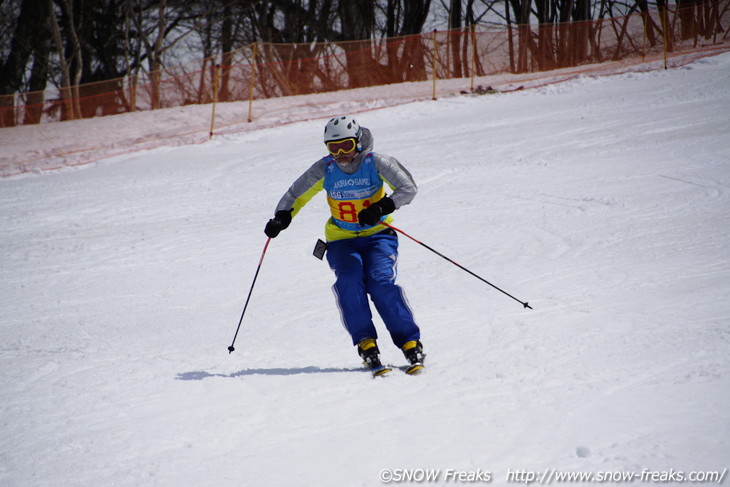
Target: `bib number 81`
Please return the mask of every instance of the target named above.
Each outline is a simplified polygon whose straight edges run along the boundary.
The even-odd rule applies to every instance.
[[[356,223],[358,220],[357,215],[361,210],[370,206],[370,200],[364,200],[360,208],[354,202],[350,201],[345,201],[339,202],[337,206],[339,213],[339,220],[344,221],[350,223]]]

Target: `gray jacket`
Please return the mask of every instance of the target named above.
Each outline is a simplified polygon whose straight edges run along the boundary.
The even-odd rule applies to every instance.
[[[362,149],[355,159],[350,164],[343,164],[337,163],[339,168],[347,174],[352,174],[357,171],[366,155],[372,153],[375,166],[382,179],[392,188],[393,192],[390,196],[397,209],[411,202],[417,192],[417,187],[410,173],[394,157],[373,152],[374,141],[371,132],[366,127],[361,127],[362,131],[360,142]],[[322,188],[321,184],[324,179],[329,156],[326,156],[316,162],[299,177],[291,186],[278,203],[275,211],[293,209],[293,216]]]

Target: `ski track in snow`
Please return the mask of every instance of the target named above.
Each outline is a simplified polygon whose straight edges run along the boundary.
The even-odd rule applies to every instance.
[[[730,400],[730,170],[730,53],[672,70],[589,78],[506,95],[458,97],[372,111],[357,118],[374,132],[377,150],[400,158],[421,188],[413,203],[397,211],[395,225],[531,305],[530,311],[402,236],[398,276],[420,323],[428,356],[424,375],[412,378],[397,370],[388,378],[374,380],[363,370],[340,322],[330,288],[333,278],[326,264],[310,256],[315,240],[322,235],[327,208],[320,194],[269,247],[232,355],[226,353],[265,242],[262,228],[288,185],[323,153],[319,138],[326,118],[222,137],[203,145],[161,148],[113,158],[79,169],[0,180],[0,317],[0,486],[197,486],[380,485],[381,469],[412,468],[493,472],[493,485],[506,485],[509,469],[586,471],[719,470],[729,467]],[[383,361],[399,367],[406,363],[377,318]],[[134,117],[119,117],[126,131]]]

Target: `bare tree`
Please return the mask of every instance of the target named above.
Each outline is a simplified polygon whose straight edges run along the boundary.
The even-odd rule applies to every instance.
[[[60,12],[64,21],[65,29],[71,42],[67,46],[61,34],[61,27],[58,19],[58,15],[53,0],[47,0],[50,14],[51,29],[57,52],[61,74],[61,97],[64,102],[62,119],[75,119],[81,117],[78,87],[81,76],[83,61],[79,42],[74,23],[73,10],[70,0],[61,0]],[[75,63],[76,68],[72,77],[71,62]]]
[[[14,114],[14,93],[22,91],[32,91],[25,103],[30,107],[25,113],[25,123],[37,123],[40,119],[43,97],[41,91],[45,88],[49,73],[48,59],[51,47],[48,19],[48,0],[25,0],[13,4],[0,4],[0,14],[4,19],[2,33],[8,33],[2,41],[6,54],[0,57],[0,108],[1,112],[0,127],[14,125],[16,122]],[[27,65],[31,62],[30,78],[26,81]]]
[[[135,100],[137,75],[148,75],[149,104],[154,107],[209,101],[212,65],[221,63],[220,98],[226,100],[241,96],[243,80],[252,80],[248,63],[259,62],[258,90],[266,96],[303,93],[427,78],[431,63],[432,38],[419,35],[431,27],[449,28],[446,60],[441,60],[449,75],[458,77],[485,73],[475,53],[490,48],[477,44],[470,30],[488,17],[506,24],[510,68],[514,71],[542,70],[600,60],[606,55],[619,57],[624,44],[635,50],[643,44],[657,45],[665,32],[670,50],[673,42],[715,38],[727,32],[720,22],[726,13],[727,0],[677,0],[677,14],[670,17],[666,0],[515,0],[225,0],[0,0],[0,125],[38,122],[44,109],[51,114],[48,99],[44,106],[43,90],[51,85],[60,89],[64,119],[118,112],[146,104]],[[647,40],[632,39],[628,18],[617,17],[641,12]],[[602,48],[600,19],[613,18],[603,33],[617,36],[609,42],[612,52]],[[202,64],[199,71],[180,66],[182,59]],[[681,29],[679,39],[674,39],[671,30],[676,20]],[[161,83],[178,83],[175,89],[161,90]],[[26,110],[15,114],[16,97]],[[654,5],[661,15],[653,20],[649,14]],[[254,42],[259,49],[255,60],[249,48]],[[129,81],[129,96],[123,89],[125,75]],[[175,92],[175,100],[165,94]],[[79,106],[80,97],[88,99]]]
[[[375,13],[374,2],[367,0],[340,0],[338,11],[342,31],[340,36],[342,41],[347,41],[342,44],[346,52],[349,85],[350,89],[370,85],[370,79],[376,69],[376,64],[371,54],[369,41],[372,37],[375,25]]]

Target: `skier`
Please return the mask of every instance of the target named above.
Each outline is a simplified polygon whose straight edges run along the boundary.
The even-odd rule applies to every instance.
[[[369,129],[360,126],[352,116],[340,116],[330,119],[324,130],[324,141],[329,154],[316,162],[295,181],[276,206],[275,215],[265,226],[265,234],[272,239],[291,224],[292,219],[307,202],[323,188],[326,192],[331,214],[325,226],[328,262],[337,277],[333,289],[344,326],[365,363],[376,376],[391,371],[380,363],[377,335],[368,301],[368,294],[389,331],[393,343],[401,349],[410,364],[406,373],[416,373],[422,369],[424,356],[418,327],[401,288],[395,284],[398,249],[397,233],[378,222],[391,223],[394,210],[412,201],[418,189],[411,175],[395,158],[373,151],[373,138]],[[386,196],[384,182],[393,190],[391,196]]]

